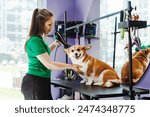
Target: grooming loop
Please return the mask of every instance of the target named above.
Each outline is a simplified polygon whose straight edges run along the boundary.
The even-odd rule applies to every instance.
[[[132,46],[135,45],[139,51],[140,49],[141,51],[141,41],[139,37],[139,31],[138,27],[134,27],[132,28],[133,30],[133,34],[132,39],[133,41]],[[137,8],[135,7],[136,8],[132,11],[133,13],[132,17],[131,15],[133,21],[138,21],[139,20],[139,16],[137,12]]]
[[[132,39],[133,41],[132,46],[134,45],[139,49],[137,50],[141,50],[141,41],[139,37],[139,29],[135,27],[133,27],[133,35]]]

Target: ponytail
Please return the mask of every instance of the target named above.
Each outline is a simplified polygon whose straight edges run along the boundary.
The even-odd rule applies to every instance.
[[[45,32],[44,27],[45,22],[47,22],[51,16],[52,18],[53,16],[53,14],[49,11],[46,9],[42,9],[36,8],[33,12],[31,22],[29,31],[28,35],[28,39],[27,38],[24,46],[24,50],[26,47],[26,45],[27,41],[30,37],[34,35],[39,37],[42,38],[42,36]]]
[[[33,35],[34,33],[35,35],[38,29],[37,28],[36,22],[37,23],[36,17],[38,13],[39,9],[37,7],[33,12],[31,22],[29,31],[28,35],[29,37]]]

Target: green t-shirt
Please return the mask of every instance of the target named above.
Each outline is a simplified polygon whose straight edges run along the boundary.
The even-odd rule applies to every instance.
[[[48,69],[40,62],[36,56],[42,54],[46,52],[50,55],[50,50],[48,46],[44,41],[43,38],[42,38],[35,36],[31,36],[29,40],[27,41],[26,46],[26,52],[28,56],[28,74],[32,74],[33,75],[42,77],[46,78],[50,78],[51,72],[52,71]]]

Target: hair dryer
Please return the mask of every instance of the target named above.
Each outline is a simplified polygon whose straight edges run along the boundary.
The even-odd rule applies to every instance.
[[[70,46],[71,45],[67,44],[63,37],[59,32],[55,32],[54,34],[54,38],[60,42],[64,45],[64,48],[69,48]]]

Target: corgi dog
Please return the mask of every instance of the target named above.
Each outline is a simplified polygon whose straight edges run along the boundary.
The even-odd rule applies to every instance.
[[[99,60],[93,57],[85,52],[91,48],[91,46],[84,46],[78,45],[74,45],[66,49],[64,49],[65,52],[71,60],[73,64],[78,64],[82,66],[82,68],[80,68],[81,72],[82,70],[84,74],[80,74],[79,72],[80,77],[83,79],[80,83],[85,83],[87,85],[96,85],[104,87],[110,87],[117,86],[121,84],[121,81],[114,69],[107,64],[102,61]]]
[[[132,59],[132,79],[134,80],[132,80],[134,84],[137,83],[145,71],[149,63],[150,52],[150,48],[148,48],[144,50],[141,50],[137,52],[134,53]],[[122,83],[128,84],[129,82],[129,62],[130,61],[126,62],[123,66],[121,70],[121,77]]]

